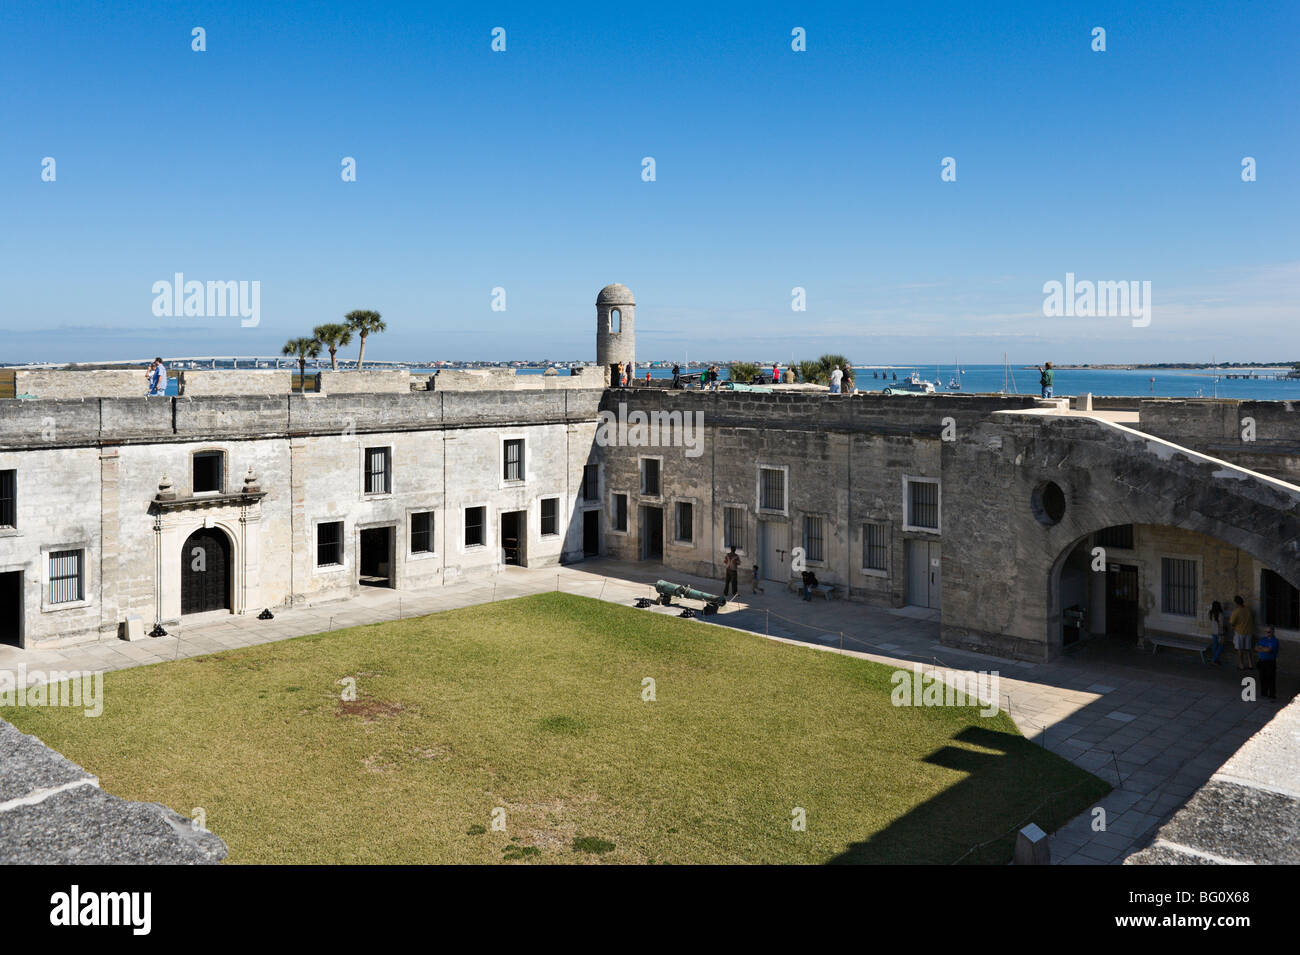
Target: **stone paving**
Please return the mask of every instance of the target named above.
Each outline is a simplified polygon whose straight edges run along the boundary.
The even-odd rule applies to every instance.
[[[952,649],[939,644],[938,612],[916,608],[886,609],[840,600],[807,602],[769,582],[755,595],[746,580],[739,596],[717,615],[706,619],[779,639],[901,666],[918,665],[943,677],[963,671],[998,671],[1002,706],[1025,735],[1117,787],[1097,804],[1106,810],[1105,831],[1093,831],[1093,812],[1082,813],[1051,836],[1054,863],[1115,864],[1151,841],[1155,833],[1298,689],[1295,673],[1279,673],[1280,702],[1241,702],[1234,663],[1208,668],[1193,654],[1167,650],[1155,655],[1104,639],[1051,664],[1033,664]],[[362,624],[413,616],[552,590],[630,604],[638,597],[653,596],[653,582],[661,576],[720,593],[720,581],[697,578],[654,565],[603,560],[555,568],[507,568],[489,579],[415,592],[366,588],[357,598],[278,610],[273,621],[258,620],[255,615],[221,617],[179,626],[169,635],[131,644],[118,640],[26,651],[0,646],[0,668],[25,664],[28,669],[112,670],[216,652]],[[679,609],[656,606],[650,612],[677,614]]]

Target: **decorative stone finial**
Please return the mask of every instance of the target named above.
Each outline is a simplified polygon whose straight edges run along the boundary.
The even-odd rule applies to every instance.
[[[244,489],[244,493],[257,493],[260,489],[258,485],[258,479],[251,464],[243,481]]]
[[[171,500],[175,498],[173,484],[168,474],[164,473],[159,482],[157,500]]]

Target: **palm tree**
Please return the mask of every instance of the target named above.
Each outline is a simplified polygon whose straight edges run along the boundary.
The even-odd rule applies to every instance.
[[[852,367],[846,356],[838,354],[825,354],[819,357],[818,362],[821,366],[826,381],[829,382],[830,374],[834,367],[838,366],[843,373],[843,385],[845,391],[851,391],[854,380],[854,375]]]
[[[367,337],[371,334],[386,331],[386,326],[378,312],[369,310],[354,310],[345,316],[347,327],[352,331],[356,332],[359,338],[360,346],[357,369],[361,371]]]
[[[348,325],[341,323],[326,323],[315,327],[313,334],[316,340],[328,349],[331,360],[332,370],[338,371],[336,355],[338,349],[349,345],[352,339],[352,330]]]
[[[322,343],[314,338],[301,337],[288,340],[283,347],[282,354],[287,355],[293,355],[297,357],[300,365],[300,391],[305,390],[305,373],[306,361],[308,357],[316,358],[320,354]]]

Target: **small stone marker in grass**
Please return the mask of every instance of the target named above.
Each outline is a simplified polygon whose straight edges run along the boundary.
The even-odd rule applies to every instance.
[[[1047,834],[1035,824],[1031,823],[1018,832],[1014,853],[1014,865],[1045,865],[1050,864],[1050,850]]]

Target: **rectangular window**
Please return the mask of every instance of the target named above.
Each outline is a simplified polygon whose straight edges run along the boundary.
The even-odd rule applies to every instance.
[[[1261,603],[1264,624],[1286,629],[1293,630],[1300,629],[1300,592],[1279,575],[1269,569],[1262,569],[1261,574]]]
[[[465,508],[465,529],[464,542],[466,547],[485,545],[486,540],[485,511],[484,507]]]
[[[224,453],[219,451],[200,452],[193,455],[193,493],[221,492],[223,487]]]
[[[1197,569],[1195,560],[1169,558],[1162,558],[1162,613],[1183,616],[1196,616],[1197,600]]]
[[[805,516],[803,523],[803,536],[805,556],[808,561],[824,561],[823,519],[817,516]]]
[[[504,453],[503,478],[507,481],[524,481],[524,439],[511,439],[504,442]]]
[[[886,525],[877,523],[863,524],[863,569],[885,571],[887,567]]]
[[[12,528],[17,526],[16,513],[16,470],[10,469],[8,470],[0,470],[0,527]]]
[[[745,549],[745,513],[743,508],[735,507],[724,507],[724,549],[728,549],[733,546],[742,551]]]
[[[343,542],[343,522],[324,522],[317,525],[317,557],[316,562],[318,567],[333,566],[340,566],[344,563]]]
[[[677,502],[676,507],[676,540],[684,542],[693,542],[693,504],[689,502]]]
[[[410,550],[412,554],[434,553],[434,512],[419,512],[411,514],[410,537]]]
[[[1131,550],[1134,548],[1134,528],[1132,524],[1110,526],[1100,531],[1095,535],[1095,545],[1107,548]]]
[[[546,498],[541,500],[541,536],[558,536],[558,498]]]
[[[777,511],[784,512],[786,508],[785,487],[785,473],[782,469],[768,468],[760,468],[760,493],[758,506],[762,510]]]
[[[939,526],[939,486],[937,482],[929,481],[909,480],[907,498],[907,524],[912,527],[938,530]]]
[[[582,482],[581,495],[584,501],[598,501],[599,497],[598,476],[599,478],[598,465],[584,464]]]
[[[615,494],[613,497],[613,503],[614,511],[613,518],[614,530],[624,532],[628,531],[628,498],[626,494]]]
[[[366,468],[365,475],[365,494],[378,494],[389,493],[391,489],[390,476],[390,448],[366,448],[365,453]]]
[[[659,496],[661,492],[660,469],[660,460],[653,458],[644,458],[642,462],[642,479],[641,494],[648,496]]]
[[[55,604],[79,601],[83,599],[83,550],[70,550],[65,551],[50,552],[48,556],[49,564],[48,580],[49,584],[48,603]]]

